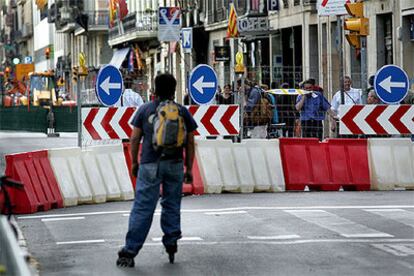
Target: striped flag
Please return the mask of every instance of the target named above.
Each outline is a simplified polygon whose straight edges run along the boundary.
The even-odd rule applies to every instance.
[[[117,7],[116,8],[117,0],[108,0],[109,16],[109,26],[112,28],[115,24],[116,13]]]
[[[230,3],[230,9],[228,23],[227,33],[226,37],[229,38],[238,37],[239,33],[238,34],[237,21],[237,16],[235,8],[233,3]]]
[[[134,49],[135,55],[137,62],[137,69],[140,70],[144,69],[145,66],[143,62],[142,61],[141,55],[141,51],[138,46],[139,45],[135,44],[135,48]]]
[[[116,24],[115,23],[116,15],[118,15],[120,21],[121,20],[128,14],[128,9],[127,4],[125,0],[108,0],[109,14],[109,26],[112,27]]]

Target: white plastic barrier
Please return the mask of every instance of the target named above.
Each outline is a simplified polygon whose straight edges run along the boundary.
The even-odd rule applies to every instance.
[[[131,181],[128,173],[125,159],[122,144],[110,145],[89,147],[82,151],[78,148],[53,149],[49,150],[49,158],[63,197],[65,206],[71,206],[83,203],[101,203],[110,200],[129,200],[134,198],[134,193]]]
[[[92,191],[90,187],[83,167],[81,162],[81,152],[80,148],[66,148],[62,149],[52,149],[48,150],[48,154],[50,162],[61,191],[64,202],[64,206],[73,206],[82,203],[92,203],[93,201]]]
[[[205,193],[219,193],[223,191],[250,193],[256,191],[284,191],[285,184],[279,149],[279,140],[247,140],[242,143],[233,143],[227,140],[198,140],[196,148],[197,159],[199,163],[200,171],[203,180]]]
[[[374,138],[368,139],[369,147],[369,158],[371,182],[371,190],[393,190],[396,188],[414,189],[414,143],[408,138]]]
[[[112,145],[88,147],[83,153],[84,161],[86,172],[89,177],[91,185],[103,185],[106,190],[106,196],[107,200],[115,200],[119,199],[124,200],[129,200],[134,198],[134,192],[128,172],[122,144],[117,145]],[[100,179],[93,177],[98,174],[101,176]]]

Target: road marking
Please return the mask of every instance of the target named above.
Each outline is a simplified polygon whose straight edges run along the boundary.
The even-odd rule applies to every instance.
[[[414,255],[414,245],[408,244],[372,244],[374,247],[394,255],[397,256],[409,256]]]
[[[220,215],[235,214],[245,214],[248,212],[246,211],[228,211],[226,212],[206,212],[203,214],[210,215]]]
[[[74,241],[58,242],[56,242],[57,245],[61,245],[74,244],[81,244],[98,243],[103,243],[106,241],[102,239],[100,240],[88,240]]]
[[[298,235],[279,235],[277,236],[249,236],[246,238],[253,240],[277,240],[292,239],[296,239],[301,237]]]
[[[155,215],[153,216],[159,216],[162,214],[158,212],[157,212],[153,214]],[[131,215],[129,214],[124,214],[121,216],[128,217]]]
[[[303,210],[336,209],[396,209],[414,209],[414,205],[381,205],[369,206],[364,205],[360,206],[302,206],[268,207],[248,207],[250,206],[242,207],[221,208],[213,209],[182,209],[181,212],[184,213],[195,213],[216,212],[235,211],[242,210],[246,211],[253,210],[263,211],[270,210]],[[87,212],[67,214],[59,214],[41,215],[19,216],[16,218],[21,219],[33,219],[46,218],[59,217],[82,216],[102,215],[113,214],[129,214],[131,210],[126,210],[122,211],[114,211],[92,212]]]
[[[412,212],[401,209],[371,209],[373,210],[368,209],[364,209],[364,211],[365,211],[379,215],[388,219],[390,219],[406,225],[414,228],[414,213]]]
[[[199,237],[184,237],[179,240],[181,241],[203,241],[203,239]],[[162,241],[162,238],[160,237],[155,237],[157,238],[152,238],[152,241],[157,242]]]
[[[321,227],[337,233],[344,237],[349,238],[369,238],[376,237],[380,238],[389,237],[394,237],[392,235],[375,230],[336,215],[323,210],[286,210],[286,212],[295,216],[305,221],[312,223]]]
[[[414,243],[414,239],[393,239],[387,238],[389,239],[315,239],[297,240],[282,240],[278,241],[274,240],[256,240],[234,241],[193,241],[183,242],[179,241],[179,245],[243,245],[256,244],[279,245],[294,245],[301,244],[324,243],[367,243],[371,244],[378,243],[392,243],[390,244],[399,243]],[[143,245],[146,246],[159,246],[163,244],[159,242],[148,242]],[[118,242],[125,242],[123,240]]]
[[[40,220],[43,222],[58,221],[75,220],[82,220],[86,218],[83,216],[81,217],[71,217],[55,218],[46,218]]]
[[[93,212],[85,212],[81,213],[61,214],[57,214],[43,215],[23,216],[19,216],[16,218],[21,219],[34,219],[43,218],[62,217],[81,216],[101,215],[112,214],[117,214],[130,213],[130,210],[126,211],[113,211]]]

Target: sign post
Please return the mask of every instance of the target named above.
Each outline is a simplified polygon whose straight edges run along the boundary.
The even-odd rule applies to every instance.
[[[77,84],[77,118],[78,136],[78,147],[81,148],[82,146],[82,109],[81,90],[81,78],[78,78]]]
[[[385,103],[390,104],[399,104],[406,96],[408,92],[409,86],[409,79],[407,74],[404,70],[399,67],[395,65],[386,65],[379,69],[376,74],[374,81],[374,87],[375,91],[380,99]]]
[[[175,42],[180,40],[181,24],[181,11],[179,7],[160,7],[159,10],[158,41],[168,42]],[[169,52],[168,56],[169,68],[171,75],[173,70],[172,61],[171,44],[169,43],[168,52]]]
[[[96,89],[97,96],[99,100],[103,105],[107,106],[111,106],[118,102],[118,101],[122,95],[123,87],[123,81],[121,73],[118,68],[112,65],[107,65],[102,67],[99,72],[97,78],[95,89]]]
[[[194,102],[200,105],[208,104],[213,101],[215,97],[217,89],[218,82],[216,73],[213,68],[208,65],[204,64],[200,64],[192,70],[189,80],[189,92],[190,96]]]

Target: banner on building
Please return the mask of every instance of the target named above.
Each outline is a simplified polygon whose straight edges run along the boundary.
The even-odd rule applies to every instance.
[[[318,10],[318,15],[321,16],[339,15],[343,15],[347,14],[347,12],[344,4],[352,2],[349,0],[318,0],[317,6]]]

